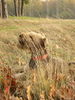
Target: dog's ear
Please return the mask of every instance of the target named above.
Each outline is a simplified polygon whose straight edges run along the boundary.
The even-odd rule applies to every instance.
[[[40,40],[40,44],[44,49],[45,47],[46,38],[44,38]]]
[[[20,34],[19,37],[19,42],[22,47],[23,47],[25,43],[24,34]]]

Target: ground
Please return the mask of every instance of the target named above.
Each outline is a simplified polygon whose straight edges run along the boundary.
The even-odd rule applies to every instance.
[[[21,32],[27,32],[31,31],[38,32],[41,34],[45,35],[47,39],[48,45],[47,43],[48,47],[49,55],[53,56],[54,57],[59,57],[63,59],[67,62],[75,61],[75,20],[73,20],[53,19],[36,18],[26,17],[10,17],[7,19],[0,19],[0,63],[4,65],[5,66],[7,65],[11,67],[12,68],[14,68],[27,65],[27,62],[28,64],[30,58],[30,54],[29,52],[25,52],[24,50],[19,49],[17,45],[18,45],[18,37]],[[42,80],[45,82],[44,85],[44,86],[48,84],[49,84],[48,81],[46,83],[45,80]],[[47,89],[48,89],[48,87],[44,88]]]

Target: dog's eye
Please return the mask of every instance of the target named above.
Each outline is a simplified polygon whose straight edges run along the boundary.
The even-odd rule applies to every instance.
[[[20,34],[19,37],[22,38],[23,38],[23,34]]]

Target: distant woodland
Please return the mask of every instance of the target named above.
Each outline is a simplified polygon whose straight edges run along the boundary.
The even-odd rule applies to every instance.
[[[6,18],[9,16],[7,15],[12,16],[23,16],[38,17],[44,17],[55,18],[70,19],[74,19],[75,17],[75,0],[0,0],[0,16],[4,17],[2,18]]]

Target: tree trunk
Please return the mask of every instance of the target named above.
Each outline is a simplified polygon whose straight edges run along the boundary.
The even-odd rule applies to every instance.
[[[58,18],[60,18],[59,13],[59,0],[57,0],[56,3],[56,18],[60,19]]]
[[[21,16],[21,1],[23,0],[18,0],[18,16]]]
[[[46,16],[48,19],[49,15],[49,3],[48,5],[49,1],[47,0],[46,1]]]
[[[1,2],[0,5],[0,16],[2,16],[1,13],[2,15],[1,11],[2,13],[1,9],[2,11],[1,6]]]
[[[1,12],[2,18],[7,18],[8,17],[8,13],[6,0],[1,0]]]
[[[24,0],[21,0],[21,16],[23,16],[23,12],[24,4]]]
[[[15,12],[15,16],[17,16],[17,9],[16,4],[16,0],[14,0],[14,6]]]

